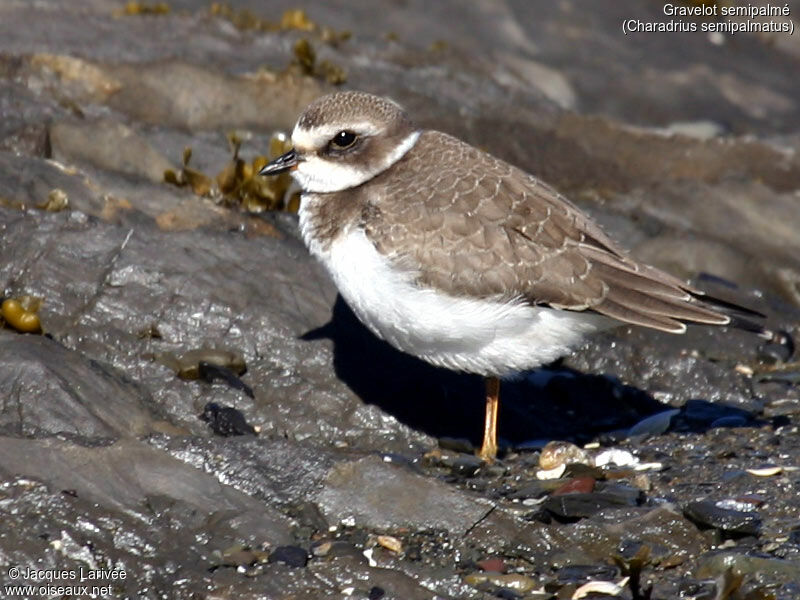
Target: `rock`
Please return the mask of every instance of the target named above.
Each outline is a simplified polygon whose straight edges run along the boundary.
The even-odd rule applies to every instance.
[[[631,452],[619,449],[610,449],[601,452],[595,457],[594,462],[595,466],[601,467],[606,465],[627,466],[636,465],[639,461]]]
[[[558,519],[571,520],[590,516],[602,510],[636,505],[636,500],[625,494],[599,492],[587,493],[576,493],[557,495],[552,495],[544,501],[543,507]]]
[[[800,80],[796,77],[799,36],[682,34],[677,54],[674,34],[632,35],[641,53],[619,43],[619,19],[663,20],[662,6],[620,0],[614,11],[579,11],[570,3],[479,3],[466,12],[460,2],[408,0],[394,11],[378,11],[367,1],[313,2],[284,16],[248,0],[231,7],[179,0],[167,15],[114,11],[104,3],[4,2],[0,11],[0,297],[43,296],[39,317],[47,338],[0,331],[0,520],[0,553],[23,565],[55,562],[58,568],[120,566],[129,577],[114,590],[119,597],[322,598],[543,597],[484,582],[472,589],[461,577],[487,555],[542,574],[619,559],[628,571],[646,548],[640,587],[629,580],[630,594],[665,598],[725,595],[746,570],[737,595],[797,598],[796,523],[798,372],[784,347],[760,347],[757,336],[730,328],[691,327],[681,336],[630,327],[600,333],[563,360],[503,385],[499,428],[503,447],[526,451],[553,440],[612,447],[642,461],[625,467],[563,466],[551,481],[537,480],[536,453],[506,453],[497,465],[475,469],[472,456],[444,462],[421,459],[443,437],[465,439],[456,449],[470,455],[479,441],[485,401],[482,378],[437,369],[393,350],[362,327],[297,236],[297,217],[283,212],[251,213],[259,205],[216,196],[213,181],[266,155],[276,129],[288,132],[305,103],[334,87],[319,72],[347,72],[347,87],[389,95],[405,105],[419,125],[446,131],[540,176],[586,210],[636,257],[665,268],[711,295],[766,313],[769,328],[795,333],[800,322],[800,222],[796,191],[800,186]],[[759,513],[761,529],[720,554],[709,545],[732,534],[702,531],[675,509],[705,496],[710,488],[722,492],[719,509]],[[183,381],[154,357],[220,346],[236,350],[249,369],[238,380],[224,370],[206,371],[204,381]],[[541,501],[569,477],[594,478],[592,496],[617,505],[569,523],[555,523]],[[196,417],[208,403],[235,407],[261,428],[258,436],[217,437]],[[163,170],[179,168],[187,146],[201,189],[164,184]],[[284,545],[318,552],[303,569],[262,559]],[[318,70],[292,67],[298,43],[316,55]],[[745,468],[780,465],[781,472],[757,481]],[[402,542],[402,555],[375,544],[379,535]],[[553,592],[568,598],[585,582],[568,582]],[[745,501],[757,482],[764,501]],[[634,468],[655,464],[643,482]],[[629,484],[648,490],[646,502]]]
[[[562,465],[576,463],[589,464],[589,455],[582,449],[573,444],[566,442],[554,441],[549,443],[542,449],[539,460],[539,465],[542,469],[551,470]]]
[[[503,574],[481,573],[475,573],[464,576],[465,583],[476,587],[483,583],[489,583],[496,587],[522,593],[530,591],[536,586],[536,581],[530,577],[520,574]]]
[[[360,549],[350,543],[342,541],[328,541],[313,545],[310,552],[316,557],[323,557],[329,560],[344,557],[366,564],[367,560]]]
[[[255,435],[256,431],[251,425],[246,422],[246,418],[241,412],[234,408],[229,406],[221,406],[210,401],[204,408],[200,416],[202,420],[208,423],[210,428],[218,435],[225,437],[229,436],[244,435]]]
[[[607,580],[611,580],[616,579],[619,575],[619,568],[607,565],[568,565],[559,569],[557,575],[557,580],[561,583],[581,583],[592,579]]]
[[[717,529],[730,536],[739,535],[758,535],[761,527],[761,518],[757,512],[749,511],[740,511],[723,508],[708,500],[691,502],[684,507],[684,514],[699,526]]]
[[[587,494],[593,492],[595,485],[595,480],[590,477],[576,477],[556,489],[552,492],[551,496],[557,496],[567,494],[578,493]]]
[[[753,414],[739,408],[720,404],[714,404],[701,400],[690,400],[683,408],[681,413],[674,418],[674,427],[680,431],[690,430],[695,431],[702,428],[711,428],[715,422],[734,422],[744,424],[751,423],[753,419]],[[724,418],[727,421],[719,421]]]
[[[221,484],[214,478],[175,459],[160,451],[133,440],[120,441],[108,446],[87,447],[55,439],[34,440],[0,437],[0,468],[2,472],[20,474],[43,481],[57,490],[70,488],[80,497],[97,503],[111,510],[139,512],[148,497],[162,497],[192,506],[199,516],[228,511],[228,515],[220,518],[229,522],[240,521],[241,535],[255,544],[267,542],[273,544],[288,541],[291,521],[275,510],[244,494]]]
[[[795,577],[800,567],[800,560],[783,560],[775,558],[762,556],[752,556],[744,553],[724,551],[705,554],[699,562],[697,577],[716,577],[730,568],[736,574],[747,576],[757,576],[768,580],[781,578],[787,575]]]
[[[277,546],[269,555],[269,563],[281,563],[293,568],[298,568],[305,567],[308,562],[308,554],[306,550],[297,546]]]
[[[155,147],[129,127],[117,122],[102,119],[94,122],[82,121],[78,124],[65,121],[52,124],[49,133],[54,158],[65,163],[87,163],[103,170],[117,171],[129,175],[144,177],[158,184],[164,180],[164,170],[176,168],[174,164],[159,152]]]
[[[541,498],[554,489],[552,482],[536,481],[525,482],[508,494],[508,499],[514,499]]]
[[[413,473],[405,468],[386,463],[376,457],[367,457],[356,461],[340,463],[332,468],[316,500],[326,518],[333,523],[339,522],[382,530],[409,527],[416,529],[444,529],[455,535],[463,535],[491,510],[490,506],[457,493],[446,485]]]
[[[678,565],[697,556],[707,549],[707,541],[694,524],[668,507],[658,507],[653,509],[626,514],[622,508],[615,512],[619,517],[612,522],[599,522],[590,517],[576,523],[572,533],[586,540],[582,545],[585,552],[583,562],[591,563],[605,560],[631,544],[634,551],[644,545],[649,547],[649,560],[656,564],[662,564],[666,567]],[[576,560],[571,560],[570,564],[575,564]]]
[[[145,388],[134,383],[119,370],[67,348],[55,341],[42,336],[22,336],[0,330],[0,392],[7,400],[0,409],[0,426],[6,431],[30,436],[68,433],[84,437],[113,438],[137,436],[157,431],[164,416]]]
[[[492,557],[483,559],[476,562],[476,565],[484,571],[499,573],[505,573],[508,568],[504,560],[499,557]]]
[[[628,435],[632,437],[640,435],[658,435],[668,430],[671,424],[672,418],[681,412],[677,409],[666,410],[646,418],[640,421],[628,430]]]

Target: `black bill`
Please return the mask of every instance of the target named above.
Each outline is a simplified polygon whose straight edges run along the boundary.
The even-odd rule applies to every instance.
[[[258,174],[262,176],[277,175],[292,170],[297,167],[298,161],[296,151],[293,149],[289,151],[273,160],[261,169]]]

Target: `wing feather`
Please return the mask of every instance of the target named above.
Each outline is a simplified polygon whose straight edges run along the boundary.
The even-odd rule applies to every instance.
[[[453,295],[486,298],[523,299],[533,304],[574,311],[590,310],[624,322],[676,333],[685,331],[685,321],[721,325],[730,323],[729,310],[704,298],[699,290],[652,266],[635,261],[590,218],[551,187],[520,170],[444,133],[425,131],[411,151],[388,172],[375,178],[368,217],[362,224],[379,251],[416,276],[419,285],[435,287]]]

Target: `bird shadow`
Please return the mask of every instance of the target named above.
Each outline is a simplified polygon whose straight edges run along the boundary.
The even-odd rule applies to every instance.
[[[375,405],[407,425],[435,437],[465,438],[476,444],[481,441],[485,401],[483,377],[438,368],[397,350],[374,335],[362,325],[339,295],[328,323],[301,336],[303,340],[330,339],[334,343],[333,363],[336,374],[364,402]],[[498,432],[501,439],[513,446],[539,440],[560,439],[583,443],[601,434],[626,429],[648,416],[670,408],[641,389],[623,384],[612,376],[581,373],[555,363],[516,379],[502,382]]]

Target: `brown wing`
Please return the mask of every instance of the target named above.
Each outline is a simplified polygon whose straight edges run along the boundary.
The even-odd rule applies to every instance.
[[[672,332],[685,331],[684,321],[724,325],[731,319],[695,298],[701,293],[660,270],[634,261],[580,210],[546,184],[516,168],[443,133],[426,131],[411,151],[390,170],[372,181],[369,187],[381,191],[369,197],[364,214],[364,229],[379,251],[401,266],[417,274],[419,284],[436,287],[456,296],[523,298],[532,303],[573,311],[590,310],[626,322]]]

